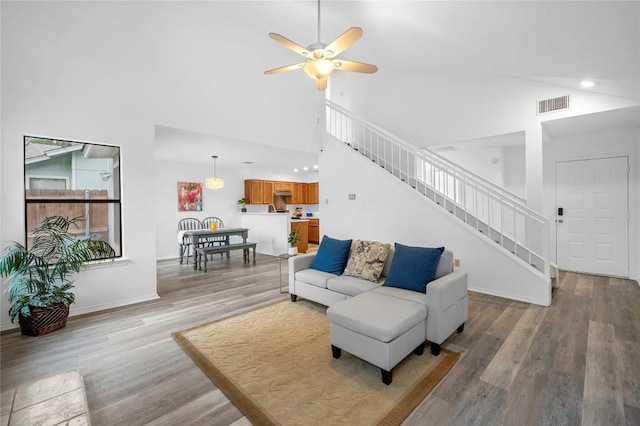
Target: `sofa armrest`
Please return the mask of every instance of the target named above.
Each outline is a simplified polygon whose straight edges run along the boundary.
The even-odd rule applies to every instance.
[[[427,308],[439,311],[444,311],[456,302],[467,295],[468,288],[467,279],[467,273],[457,272],[452,272],[444,276],[431,282],[427,286]]]
[[[468,311],[467,294],[468,290],[467,277],[467,273],[457,272],[452,272],[427,284],[427,292],[426,303],[428,312],[427,315],[427,330],[426,339],[430,342],[439,345],[468,319]]]
[[[295,289],[295,273],[305,269],[309,269],[314,260],[316,256],[317,252],[313,252],[315,253],[311,253],[293,256],[288,258],[288,266],[289,288],[289,294],[296,294]]]

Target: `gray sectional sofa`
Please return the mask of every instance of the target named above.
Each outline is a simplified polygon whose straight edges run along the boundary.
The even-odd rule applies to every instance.
[[[424,310],[420,307],[419,312],[427,311],[424,320],[424,339],[430,346],[432,354],[439,355],[440,345],[456,330],[461,332],[468,317],[467,286],[467,274],[454,271],[453,252],[446,250],[441,255],[434,278],[426,287],[426,294],[401,288],[383,286],[393,260],[394,251],[391,247],[379,280],[374,282],[351,276],[333,274],[310,268],[317,253],[296,256],[289,258],[289,292],[293,303],[300,297],[331,307],[340,302],[371,291],[376,294],[375,299],[384,305],[384,298],[394,302],[402,300],[424,306]]]

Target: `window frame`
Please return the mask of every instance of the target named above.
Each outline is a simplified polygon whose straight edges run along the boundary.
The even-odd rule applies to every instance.
[[[29,205],[71,205],[75,204],[94,205],[111,205],[113,209],[112,213],[113,223],[109,223],[114,229],[112,245],[117,244],[115,258],[123,258],[122,225],[122,189],[121,168],[122,150],[120,146],[116,145],[56,138],[41,136],[23,135],[23,179],[24,209],[24,224],[25,246],[29,240]],[[115,159],[107,179],[113,179],[113,195],[106,198],[70,198],[66,197],[58,198],[34,198],[28,196],[29,185],[29,179],[45,176],[39,173],[28,175],[27,143],[31,139],[41,139],[73,144],[82,144],[83,148],[87,146],[93,146],[113,148],[117,150],[117,155],[111,158]],[[67,180],[67,190],[71,190],[74,180],[67,177],[55,176],[46,176],[50,178],[63,179]],[[80,190],[89,191],[82,187]]]

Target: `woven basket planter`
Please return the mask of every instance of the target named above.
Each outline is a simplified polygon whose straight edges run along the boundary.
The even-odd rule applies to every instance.
[[[67,321],[69,314],[69,307],[61,303],[55,305],[50,308],[30,307],[32,316],[26,317],[19,315],[19,323],[22,335],[37,336],[46,334],[66,326]]]

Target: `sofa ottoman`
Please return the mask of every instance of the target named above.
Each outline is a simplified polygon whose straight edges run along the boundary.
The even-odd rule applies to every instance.
[[[427,311],[425,305],[401,298],[391,297],[375,292],[367,292],[334,304],[327,309],[327,316],[330,322],[330,339],[334,358],[340,358],[342,349],[380,368],[383,382],[388,385],[392,382],[392,369],[413,351],[422,356],[425,344],[425,322]]]

